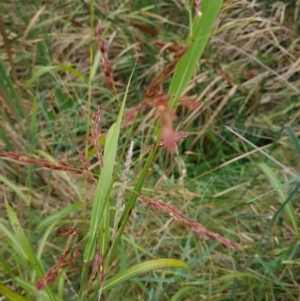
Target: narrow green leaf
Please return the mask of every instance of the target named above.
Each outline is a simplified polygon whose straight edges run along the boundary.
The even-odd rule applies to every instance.
[[[190,36],[187,41],[187,44],[191,43],[188,51],[179,61],[176,67],[171,83],[169,94],[173,96],[172,106],[176,107],[179,99],[185,87],[188,83],[194,71],[205,46],[212,31],[213,25],[218,14],[223,0],[203,0],[202,7],[202,17],[196,16],[195,17],[193,26],[191,30]],[[137,195],[141,190],[151,164],[156,152],[155,147],[149,154],[145,164],[134,188],[134,191],[131,195],[127,203],[124,211],[120,220],[121,226],[113,243],[109,258],[107,262],[106,269],[107,269],[113,257],[128,220],[130,212],[135,206]],[[158,136],[159,128],[158,123],[154,130],[155,136]]]
[[[27,238],[21,224],[20,223],[15,213],[8,203],[6,201],[6,208],[9,219],[12,227],[20,245],[22,249],[25,253],[29,261],[34,269],[37,273],[40,278],[44,273],[44,271],[40,263],[35,256],[35,255]]]
[[[36,255],[39,260],[42,256],[43,251],[48,241],[50,235],[52,234],[55,227],[58,222],[62,221],[65,217],[71,213],[73,213],[83,207],[81,202],[77,202],[77,203],[72,204],[53,214],[48,217],[44,220],[38,225],[37,230],[40,230],[46,227],[47,227],[46,231],[44,231],[42,237],[39,239]]]
[[[0,61],[0,89],[1,95],[3,92],[3,99],[7,105],[15,116],[17,118],[21,120],[23,119],[25,115],[23,106],[16,89],[16,85],[13,81],[11,77],[7,74],[7,70],[1,60]]]
[[[45,290],[39,291],[37,291],[35,286],[34,284],[19,277],[16,277],[15,279],[16,283],[32,296],[36,296],[36,299],[33,300],[44,301],[51,301],[54,300],[50,297],[49,296]],[[55,297],[54,301],[63,301],[62,299],[56,296]]]
[[[82,208],[82,203],[80,202],[76,202],[58,211],[42,220],[40,224],[38,224],[37,229],[37,230],[41,230],[41,229],[46,227],[57,222],[62,220],[69,214],[79,210]]]
[[[0,223],[0,232],[8,239],[9,243],[14,250],[14,254],[16,254],[16,257],[19,262],[23,264],[27,259],[27,255],[26,254],[21,247],[18,240],[12,232],[5,227],[3,223]]]
[[[74,75],[83,81],[85,81],[85,78],[82,73],[81,73],[73,67],[65,65],[60,65],[58,66],[43,66],[38,69],[26,83],[27,86],[31,85],[39,78],[45,74],[54,71],[64,71],[70,73]]]
[[[12,301],[29,301],[26,299],[21,295],[11,290],[11,289],[4,285],[0,283],[0,295],[2,295],[6,297],[8,299]]]
[[[90,261],[94,252],[95,245],[97,232],[101,224],[104,211],[109,190],[111,186],[114,167],[118,143],[119,135],[123,113],[131,79],[133,72],[131,74],[120,110],[118,117],[117,122],[112,125],[108,133],[106,140],[104,152],[104,165],[101,170],[99,179],[97,185],[91,215],[90,230],[87,244],[84,255],[84,262]]]
[[[0,136],[1,140],[5,143],[5,150],[7,151],[11,151],[12,148],[10,140],[7,136],[2,126],[0,128]],[[1,114],[0,115],[2,118]]]
[[[140,274],[155,270],[165,268],[181,268],[188,269],[188,267],[186,263],[180,260],[174,259],[167,258],[163,259],[158,259],[146,261],[136,265],[130,268],[120,272],[111,278],[105,281],[103,287],[103,291],[109,290],[123,282],[124,282]]]
[[[191,32],[189,37],[187,41],[189,48],[187,51],[179,61],[177,65],[170,85],[169,94],[173,96],[172,101],[172,107],[176,108],[178,102],[196,67],[202,54],[205,47],[213,29],[214,24],[220,10],[223,0],[203,0],[201,6],[202,16],[195,16]]]
[[[25,203],[28,207],[30,204],[30,202],[26,196],[15,184],[5,177],[1,175],[0,176],[0,182],[2,182],[13,190]]]
[[[197,285],[193,286],[186,286],[182,288],[175,293],[170,300],[171,301],[175,301],[182,300],[183,296],[188,295],[194,294],[194,291],[199,289]]]
[[[292,142],[298,154],[300,154],[300,144],[299,139],[295,134],[291,127],[288,125],[285,126],[287,131],[290,136]]]
[[[35,279],[35,275],[39,276],[37,277],[42,277],[44,274],[44,270],[40,262],[33,251],[33,250],[19,221],[15,213],[6,201],[5,205],[10,222],[11,226],[12,227],[15,234],[18,242],[22,250],[26,255],[28,260],[31,265],[32,268],[31,275],[33,282]],[[47,285],[46,290],[50,298],[50,300],[55,301],[55,298],[51,290]]]
[[[100,51],[97,51],[94,58],[93,65],[91,66],[90,77],[90,82],[92,82],[96,74],[98,68],[100,64],[101,55]]]
[[[259,276],[249,272],[231,271],[225,275],[218,278],[218,280],[223,281],[230,281],[234,279],[242,280],[240,279],[245,278],[253,279],[257,281],[261,281],[261,277],[259,277]]]
[[[283,187],[278,179],[272,170],[267,164],[263,163],[259,163],[258,165],[263,171],[269,179],[274,188],[275,188],[281,202],[283,203],[287,200],[287,195],[284,190]],[[291,202],[290,202],[286,204],[285,209],[287,216],[288,217],[294,231],[295,235],[299,236],[299,231],[298,226],[297,219],[296,219],[292,204]]]

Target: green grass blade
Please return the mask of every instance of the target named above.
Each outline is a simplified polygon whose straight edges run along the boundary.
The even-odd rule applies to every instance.
[[[36,296],[37,298],[33,300],[44,301],[52,301],[52,300],[43,289],[43,291],[37,291],[35,286],[34,285],[34,284],[19,277],[16,277],[15,279],[16,283],[32,296]],[[55,301],[63,301],[63,300],[56,296],[55,297]]]
[[[32,100],[31,107],[31,118],[28,130],[28,140],[30,144],[30,148],[31,150],[36,149],[36,148],[37,140],[36,142],[38,130],[39,125],[37,117],[37,113],[38,105],[37,101],[34,97]]]
[[[0,126],[0,139],[4,142],[5,146],[5,150],[7,151],[11,151],[12,148],[10,140],[5,133],[5,132],[2,126]],[[0,118],[6,119],[2,112],[0,112]]]
[[[85,81],[85,79],[84,75],[74,68],[66,65],[60,65],[58,66],[43,66],[38,69],[26,83],[28,86],[31,85],[38,79],[42,76],[47,73],[50,73],[54,71],[64,71],[74,75],[83,81]]]
[[[41,230],[41,229],[50,225],[50,224],[54,224],[62,220],[68,215],[77,211],[82,207],[82,203],[80,202],[76,202],[66,207],[42,220],[40,224],[38,224],[37,229],[37,230]]]
[[[140,274],[159,269],[166,268],[179,268],[188,269],[188,267],[186,263],[180,260],[167,258],[165,259],[158,259],[146,261],[136,265],[130,268],[120,272],[111,278],[104,282],[103,289],[103,291],[109,290],[122,283]]]
[[[76,202],[51,215],[45,219],[37,226],[37,230],[40,230],[46,227],[47,227],[42,236],[39,240],[37,249],[36,254],[37,258],[41,258],[44,249],[47,244],[49,236],[53,233],[53,230],[58,222],[60,222],[64,220],[66,216],[67,216],[71,213],[74,213],[83,207],[81,202]]]
[[[84,255],[84,262],[90,261],[93,254],[96,240],[97,230],[100,226],[102,221],[103,214],[109,190],[111,186],[114,167],[121,124],[123,114],[126,100],[129,88],[131,77],[130,77],[118,117],[117,122],[112,125],[108,133],[106,140],[104,152],[104,165],[101,170],[99,179],[97,185],[91,215],[90,230],[87,244]]]
[[[287,196],[280,182],[274,173],[268,165],[264,163],[259,163],[258,165],[263,171],[269,179],[273,186],[275,188],[281,202],[282,203],[286,202]],[[296,235],[298,236],[299,234],[298,224],[296,219],[292,204],[290,202],[286,204],[285,209],[288,218],[291,224],[295,234]]]
[[[26,299],[21,295],[11,290],[11,289],[4,285],[0,283],[0,295],[1,295],[5,296],[8,300],[13,301],[28,301],[28,299]]]
[[[180,96],[188,83],[194,71],[210,35],[216,18],[223,2],[223,0],[218,0],[212,1],[208,0],[204,0],[202,4],[202,17],[195,16],[194,23],[189,37],[187,43],[192,42],[192,44],[187,52],[179,61],[177,65],[170,85],[169,94],[173,95],[173,106],[176,107]],[[150,153],[135,186],[134,190],[126,206],[121,219],[121,225],[115,240],[113,243],[111,252],[106,267],[107,269],[112,259],[123,232],[128,220],[130,212],[134,208],[137,198],[137,194],[141,189],[148,172],[149,167],[150,167],[156,151],[154,148]],[[156,126],[154,133],[158,132],[158,126]]]
[[[0,61],[0,94],[3,98],[10,110],[19,121],[23,119],[25,115],[24,110],[17,91],[16,92],[16,87],[11,77],[7,75],[6,69],[3,64],[1,60]]]
[[[13,233],[5,227],[3,223],[0,223],[0,232],[1,232],[3,236],[7,238],[9,243],[13,249],[14,250],[14,254],[16,254],[16,257],[19,262],[26,261],[27,259],[26,253],[24,252],[19,243],[19,242]]]
[[[300,143],[299,139],[295,134],[292,128],[288,125],[286,125],[286,129],[296,150],[299,155],[300,153]]]
[[[25,203],[28,207],[30,204],[30,202],[26,196],[15,184],[5,177],[1,175],[0,176],[0,182],[2,182],[13,190]]]
[[[11,226],[13,229],[19,244],[26,255],[29,262],[32,268],[31,274],[31,278],[33,282],[35,279],[35,275],[39,276],[37,277],[42,277],[44,274],[44,270],[40,262],[36,256],[20,223],[15,213],[8,203],[6,201],[5,206],[6,206],[7,214],[9,218]],[[55,301],[55,297],[51,290],[47,285],[46,290],[51,300]]]
[[[79,295],[79,299],[83,300],[83,293],[84,285],[87,273],[87,264],[94,255],[96,242],[98,234],[99,227],[106,227],[107,222],[103,223],[103,217],[105,210],[107,213],[107,203],[112,182],[113,173],[116,157],[119,136],[123,114],[131,80],[133,72],[132,72],[130,77],[116,123],[112,125],[108,133],[105,144],[103,162],[104,160],[104,165],[101,170],[95,193],[91,215],[91,219],[87,243],[85,248],[84,257],[84,265],[81,276],[82,277]],[[99,237],[101,240],[106,242],[108,233],[106,233],[104,238]],[[106,250],[106,245],[101,246],[101,250]]]
[[[194,287],[192,286],[186,286],[182,288],[174,294],[170,300],[170,301],[174,301],[183,300],[183,298],[186,294],[187,295],[191,296],[193,293],[193,291],[197,291],[198,289],[195,285]]]
[[[193,24],[190,35],[187,41],[187,45],[190,45],[189,48],[182,58],[179,61],[177,65],[170,85],[169,94],[173,96],[172,101],[172,107],[176,108],[179,100],[186,86],[190,80],[202,54],[205,47],[213,29],[214,24],[220,10],[223,0],[203,0],[201,7],[202,16],[195,16]]]
[[[148,169],[149,169],[153,160],[154,156],[156,152],[156,148],[154,148],[150,153],[142,170],[142,171],[137,180],[137,182],[131,195],[127,203],[126,204],[124,211],[122,215],[119,223],[120,225],[117,235],[112,245],[110,254],[106,265],[105,270],[107,269],[115,253],[117,247],[128,221],[130,214],[130,213],[134,207],[137,199],[137,193],[141,191],[143,184],[148,173]]]

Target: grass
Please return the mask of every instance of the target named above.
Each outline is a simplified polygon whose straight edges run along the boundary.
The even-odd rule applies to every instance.
[[[99,230],[103,231],[100,254],[94,247],[98,238],[99,213],[111,218],[120,208],[116,206],[117,192],[122,183],[120,179],[130,142],[135,142],[123,199],[128,201],[121,229],[105,264],[98,263],[105,271],[104,300],[299,300],[299,207],[296,201],[299,197],[299,106],[300,88],[299,65],[299,27],[296,21],[300,4],[269,1],[226,1],[214,25],[214,31],[201,57],[196,32],[191,33],[194,15],[177,1],[117,1],[55,2],[46,5],[38,0],[26,5],[21,1],[7,1],[1,8],[0,32],[2,37],[0,60],[0,152],[1,186],[0,216],[0,292],[10,300],[82,300],[88,287],[93,294],[99,290],[99,280],[92,284],[86,281],[92,274],[92,263],[82,264],[94,258],[93,253],[104,255],[109,240],[107,227],[115,231],[114,219],[105,221]],[[158,40],[179,45],[192,40],[201,60],[191,55],[191,47],[179,63],[174,74],[163,80],[163,91],[175,96],[171,101],[176,108],[178,96],[183,92],[186,102],[197,104],[193,109],[178,104],[174,128],[191,134],[178,142],[176,152],[171,154],[163,148],[155,149],[145,156],[144,151],[160,136],[160,130],[149,109],[136,115],[131,127],[121,125],[123,99],[126,118],[129,109],[139,104],[147,93],[152,79],[172,61],[168,52],[158,49],[153,42]],[[211,239],[201,239],[183,222],[175,222],[170,208],[155,202],[156,198],[177,208],[186,216],[199,222],[208,229],[238,243],[238,249],[230,249]],[[101,64],[101,55],[97,50],[97,41],[94,34],[98,19],[102,20],[106,52],[113,71],[117,94],[109,89]],[[101,103],[105,103],[100,123],[103,135],[99,142],[104,151],[104,167],[100,168],[97,149],[91,146],[89,134],[93,113]],[[94,198],[95,185],[85,176],[68,171],[65,162],[83,171],[77,147],[82,151],[90,170],[98,182],[96,197],[102,194],[100,208]],[[66,271],[68,280],[61,275],[44,290],[37,291],[34,283],[56,264]],[[65,269],[62,252],[78,244],[82,247],[74,266]],[[59,236],[54,233],[59,228],[75,228],[82,231],[75,236]],[[25,156],[9,161],[5,151]],[[135,192],[140,190],[147,199],[137,201]],[[111,197],[111,209],[107,207],[105,187]],[[183,74],[184,66],[190,66],[190,76]],[[172,266],[185,267],[189,269],[163,269]],[[184,60],[195,58],[193,67]],[[116,122],[114,135],[111,125]]]

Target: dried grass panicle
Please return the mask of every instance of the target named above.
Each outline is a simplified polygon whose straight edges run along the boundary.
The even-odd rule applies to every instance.
[[[196,15],[201,15],[201,2],[203,1],[199,0],[194,0],[194,10]]]
[[[104,281],[104,264],[103,255],[100,250],[99,244],[97,244],[95,252],[94,260],[92,268],[92,275],[91,279],[94,280],[95,280],[97,274],[99,271],[99,282],[101,285]]]
[[[76,261],[80,253],[80,248],[81,247],[77,246],[74,251],[70,260],[70,267],[72,267]]]
[[[104,272],[104,263],[103,256],[100,252],[100,256],[99,271],[99,284],[101,284],[101,286],[104,282],[105,275]]]
[[[92,173],[89,169],[83,154],[79,148],[77,148],[78,154],[82,165],[85,173],[88,178],[92,183],[96,183],[96,179],[94,177]]]
[[[117,199],[116,203],[117,209],[120,209],[122,206],[122,199],[123,195],[124,195],[128,180],[128,175],[130,167],[132,161],[133,151],[133,145],[134,145],[133,141],[132,141],[128,150],[126,158],[124,171],[120,174],[121,185],[118,190],[117,195]]]
[[[157,36],[159,32],[158,31],[156,28],[148,26],[142,23],[138,22],[137,22],[134,20],[130,20],[129,23],[130,25],[135,27],[142,31],[147,33],[153,36]]]
[[[58,272],[64,268],[67,264],[68,260],[67,262],[68,257],[70,254],[71,248],[66,249],[64,252],[57,261],[55,265],[49,269],[43,277],[38,280],[37,279],[36,286],[37,290],[43,290],[46,285],[50,284],[54,281],[57,276]]]
[[[101,137],[101,128],[99,124],[101,117],[101,115],[104,105],[102,104],[98,106],[96,111],[93,113],[92,118],[91,134],[92,142],[97,151],[99,162],[99,163],[102,168],[104,163],[103,160],[103,153],[101,148],[99,144],[99,140]]]
[[[62,229],[59,229],[55,231],[55,234],[58,235],[64,235],[66,236],[78,234],[80,231],[81,233],[81,230],[76,228],[66,228]]]
[[[173,60],[158,74],[153,78],[149,88],[147,92],[145,94],[145,99],[149,98],[150,99],[155,96],[158,92],[159,87],[162,85],[167,78],[174,70],[178,61],[183,54],[187,51],[188,47],[186,46],[175,46],[171,44],[166,48],[175,53],[173,55]],[[156,40],[156,45],[163,45],[157,41]]]
[[[125,168],[123,172],[121,173],[120,177],[121,185],[118,190],[117,194],[116,203],[116,211],[114,221],[114,231],[112,237],[115,237],[117,230],[117,226],[120,220],[121,215],[124,211],[125,205],[122,199],[126,189],[128,180],[128,176],[130,168],[131,162],[132,164],[133,148],[134,142],[132,141],[128,150],[125,163]]]
[[[64,251],[64,252],[57,261],[57,262],[54,267],[56,266],[59,269],[61,269],[65,267],[67,263],[67,259],[70,254],[71,248],[71,247]]]
[[[13,153],[5,152],[0,154],[0,158],[1,157],[5,159],[10,159],[19,162],[27,164],[32,164],[45,168],[53,170],[68,171],[70,171],[77,174],[83,174],[83,171],[73,166],[62,161],[60,161],[56,164],[52,163],[47,160],[39,158],[30,157],[17,154]]]
[[[175,120],[176,116],[173,111],[171,107],[166,103],[161,103],[157,108],[157,114],[159,115],[161,128],[161,137],[165,147],[171,152],[174,152],[176,148],[176,133],[174,129],[173,128],[173,121]]]
[[[135,107],[130,110],[126,121],[128,122],[128,118],[132,119],[136,112],[140,110],[144,111],[145,109],[150,108],[154,108],[156,117],[159,120],[161,128],[161,136],[163,141],[163,145],[171,152],[174,152],[176,148],[176,133],[173,127],[173,122],[176,117],[175,113],[171,107],[168,103],[170,96],[165,93],[159,92],[160,87],[171,73],[173,72],[180,57],[185,53],[188,48],[185,46],[175,46],[171,44],[164,45],[164,43],[160,41],[156,41],[156,45],[159,47],[165,46],[166,49],[168,49],[174,53],[173,57],[174,57],[173,61],[166,66],[160,73],[153,78],[149,88],[144,95],[144,99],[141,104]]]
[[[193,110],[197,109],[200,105],[200,103],[195,101],[192,98],[188,97],[182,97],[179,101],[179,105],[188,109]]]
[[[99,269],[100,265],[101,254],[99,244],[97,244],[96,247],[94,258],[92,269],[92,275],[94,275],[95,276]],[[93,276],[92,278],[94,278]]]
[[[175,134],[175,138],[176,142],[177,142],[190,136],[192,134],[185,133],[187,132],[176,132]],[[152,145],[145,150],[142,154],[143,155],[147,153],[153,149],[155,145],[154,143],[153,145]],[[164,141],[162,141],[158,143],[157,147],[163,147],[164,145]]]
[[[140,200],[147,204],[151,207],[156,210],[165,212],[167,214],[172,218],[177,221],[184,223],[192,230],[198,235],[203,238],[209,237],[210,238],[220,242],[228,247],[232,248],[236,248],[236,244],[228,239],[216,233],[209,230],[196,221],[189,218],[182,213],[176,208],[157,199],[151,199],[140,194],[138,194]]]
[[[103,27],[101,21],[99,21],[96,30],[98,42],[98,46],[102,56],[102,65],[107,83],[111,91],[116,94],[117,92],[114,81],[113,77],[113,73],[108,57],[105,47],[105,43],[103,37],[102,38]]]
[[[45,286],[51,284],[56,279],[58,272],[57,270],[50,269],[43,278],[40,278],[36,283],[36,288],[37,290],[41,290],[45,288]]]
[[[173,43],[168,43],[164,41],[158,40],[157,39],[154,43],[154,45],[160,49],[164,50],[168,50],[172,52],[178,52],[183,46],[174,45]]]
[[[167,78],[174,70],[179,59],[186,51],[188,47],[180,45],[180,46],[169,43],[170,44],[157,40],[155,43],[156,46],[160,48],[164,48],[169,50],[174,53],[173,56],[173,61],[166,66],[161,72],[152,79],[149,89],[144,93],[144,99],[141,103],[134,107],[129,110],[126,118],[123,124],[126,124],[130,122],[138,111],[144,111],[149,108],[153,108],[157,109],[162,103],[166,108],[168,105],[169,95],[165,93],[159,92],[159,88],[164,82]]]

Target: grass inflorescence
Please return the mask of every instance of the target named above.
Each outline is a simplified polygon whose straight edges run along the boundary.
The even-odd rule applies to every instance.
[[[0,64],[0,184],[2,200],[0,204],[0,294],[10,300],[299,300],[299,206],[295,201],[299,196],[299,99],[300,95],[299,58],[299,3],[243,0],[161,1],[115,1],[51,3],[11,1],[2,4],[0,22],[1,45]]]

